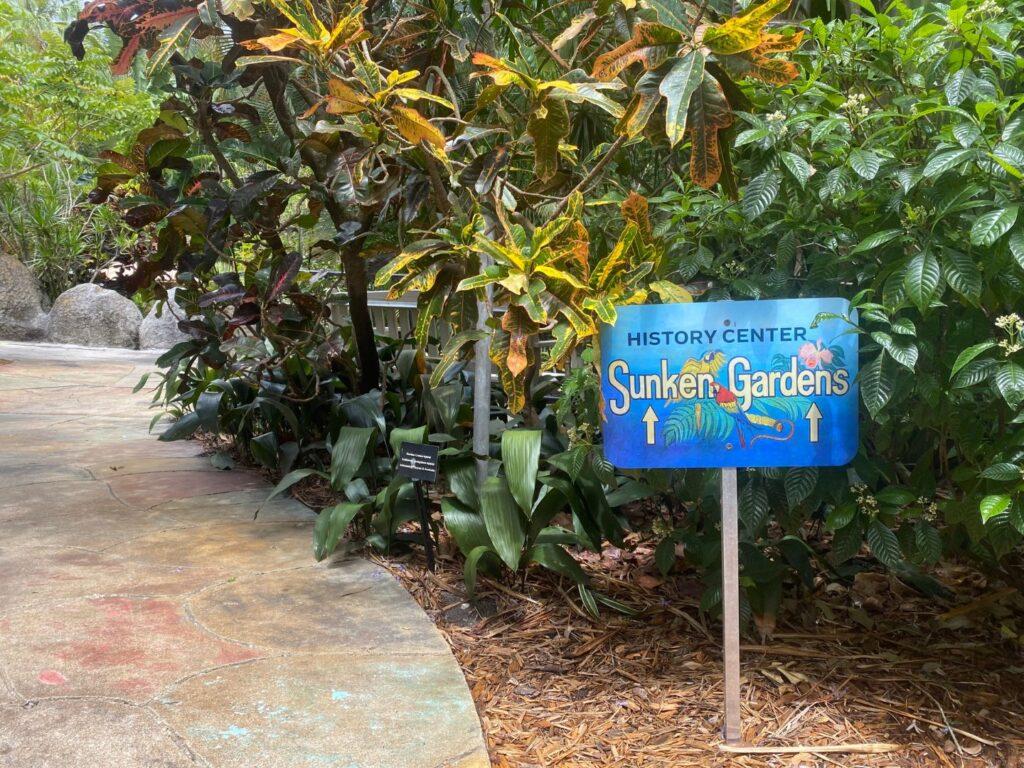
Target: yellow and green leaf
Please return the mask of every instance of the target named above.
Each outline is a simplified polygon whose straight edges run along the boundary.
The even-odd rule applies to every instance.
[[[691,293],[685,288],[669,281],[665,280],[652,282],[649,288],[660,297],[663,303],[692,303],[693,297]]]
[[[666,98],[666,119],[665,132],[672,148],[682,140],[685,134],[690,100],[693,93],[701,84],[704,73],[704,57],[700,52],[695,50],[676,60],[659,85],[659,93]]]
[[[395,258],[378,271],[374,283],[375,287],[384,287],[397,273],[406,269],[416,262],[439,248],[443,243],[437,240],[422,240],[411,244]]]
[[[721,55],[734,54],[754,49],[760,44],[763,28],[768,21],[788,8],[792,0],[768,0],[718,25],[712,26],[704,31],[702,42],[711,52]]]
[[[647,72],[638,81],[632,97],[626,107],[623,115],[615,126],[616,133],[632,138],[644,130],[660,99],[660,94],[658,88],[661,79],[655,72]]]
[[[722,172],[722,163],[719,151],[719,132],[732,124],[734,117],[720,85],[710,74],[705,73],[701,87],[697,89],[691,97],[688,118],[688,130],[691,135],[691,158],[690,169],[691,177],[696,184],[708,189],[715,184]]]
[[[421,142],[425,142],[432,146],[440,152],[444,152],[445,142],[445,136],[421,114],[413,108],[396,105],[391,108],[395,127],[403,137],[413,145],[418,146]]]
[[[680,32],[662,24],[651,22],[641,22],[635,25],[632,38],[616,48],[597,57],[591,74],[599,80],[610,80],[632,64],[639,62],[648,70],[654,69],[662,64],[678,50],[683,41],[683,37]]]
[[[568,108],[563,101],[549,97],[541,100],[532,112],[527,123],[527,132],[534,141],[535,171],[540,181],[546,181],[556,174],[558,167],[558,151],[560,143],[569,133],[570,126]]]
[[[337,78],[332,78],[328,83],[328,91],[326,111],[330,114],[355,114],[365,110],[367,99],[343,81]]]

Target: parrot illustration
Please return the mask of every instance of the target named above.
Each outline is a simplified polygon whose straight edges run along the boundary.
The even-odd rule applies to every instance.
[[[735,431],[741,449],[751,446],[761,439],[780,441],[790,440],[794,432],[794,420],[807,409],[808,398],[765,397],[756,399],[746,411],[741,408],[736,394],[716,380],[711,385],[713,397],[696,399],[678,406],[669,417],[664,434],[667,443],[688,442],[696,438],[726,441]],[[681,368],[680,374],[708,374],[716,377],[728,359],[721,350],[712,350],[696,358],[689,358]],[[750,434],[762,430],[766,430],[776,434]],[[682,398],[671,398],[669,403],[678,403]],[[780,413],[785,417],[779,418],[771,412]]]
[[[781,434],[788,423],[789,433],[784,437],[778,437],[770,435],[755,435],[750,441],[750,446],[760,439],[786,440],[792,436],[794,425],[792,420],[784,420],[776,419],[766,415],[744,411],[740,408],[735,394],[717,382],[712,385],[715,396],[715,402],[735,423],[741,448],[746,446],[744,428],[751,430],[758,428],[767,428]]]

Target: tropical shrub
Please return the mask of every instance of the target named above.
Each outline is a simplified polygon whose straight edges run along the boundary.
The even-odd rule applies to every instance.
[[[1020,416],[1024,397],[1020,309],[1024,302],[1024,220],[1018,220],[1021,181],[1024,174],[1024,119],[1020,111],[1024,79],[1019,51],[1024,34],[1020,3],[951,3],[912,8],[897,2],[880,12],[865,0],[864,13],[845,22],[809,22],[810,42],[795,57],[805,75],[784,89],[749,91],[758,112],[739,114],[737,176],[748,181],[737,204],[670,177],[642,189],[658,212],[654,229],[667,239],[678,281],[707,281],[707,299],[837,295],[850,298],[859,311],[861,342],[862,446],[851,469],[749,472],[741,490],[746,589],[757,614],[779,599],[779,576],[792,568],[811,585],[810,559],[842,576],[865,565],[857,556],[865,540],[873,557],[925,589],[914,568],[964,551],[992,565],[1019,545],[1024,528]],[[669,568],[675,541],[689,541],[687,559],[706,560],[715,584],[717,533],[692,514],[667,537],[658,559]],[[704,476],[663,485],[687,498],[713,502],[714,487]],[[802,541],[812,533],[814,551]]]
[[[386,548],[393,532],[387,505],[404,487],[379,472],[394,429],[422,429],[433,396],[461,380],[470,343],[485,342],[500,376],[500,403],[536,434],[546,426],[543,369],[561,369],[593,339],[599,322],[614,322],[616,303],[690,300],[688,290],[668,278],[665,242],[652,234],[647,200],[628,191],[655,164],[686,171],[698,186],[736,192],[729,154],[733,106],[744,103],[738,80],[753,78],[778,85],[797,77],[796,66],[779,56],[798,47],[803,32],[766,26],[790,1],[770,0],[732,16],[727,4],[652,2],[637,8],[610,2],[573,10],[541,4],[500,10],[476,2],[408,9],[404,3],[334,5],[303,0],[269,0],[264,3],[117,0],[88,4],[64,35],[77,56],[90,29],[103,25],[123,41],[112,70],[127,72],[140,49],[151,53],[151,71],[170,70],[160,115],[126,153],[105,152],[92,200],[116,202],[129,226],[152,234],[156,250],[135,260],[122,285],[159,300],[172,282],[189,318],[180,325],[192,336],[161,359],[168,368],[158,394],[183,414],[164,438],[184,437],[202,426],[232,433],[255,459],[282,472],[302,457],[303,471],[324,471],[348,504],[386,516],[371,537]],[[489,552],[510,568],[568,562],[549,550],[568,535],[543,534],[558,505],[572,509],[572,542],[596,548],[621,534],[605,494],[619,485],[592,438],[568,442],[553,430],[547,470],[505,455],[503,475],[487,483],[478,507],[454,495],[487,531]],[[366,303],[371,264],[382,256],[391,260],[375,277],[395,294],[418,291],[420,324],[406,353],[375,338]],[[316,279],[324,268],[342,268],[349,320],[332,324]],[[429,380],[408,377],[428,371],[423,351],[443,323],[453,332]],[[350,505],[325,517],[318,549],[328,551],[336,531],[359,513]],[[359,443],[366,461],[339,475],[325,468],[341,448]],[[451,460],[474,461],[457,434],[429,431]],[[553,334],[556,343],[541,361],[540,335]],[[376,423],[359,423],[359,410],[372,402]],[[403,397],[410,386],[419,394],[410,408]],[[674,151],[689,137],[689,152]]]

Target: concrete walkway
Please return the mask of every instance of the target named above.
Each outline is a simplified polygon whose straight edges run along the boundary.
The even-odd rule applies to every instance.
[[[215,470],[193,442],[161,444],[149,433],[148,395],[130,393],[153,356],[135,352],[0,343],[0,766],[23,768],[181,768],[188,766],[255,768],[486,767],[488,762],[476,712],[457,663],[431,621],[391,575],[355,556],[317,565],[311,555],[312,512],[293,500],[274,501],[253,522],[253,513],[269,489],[253,472]]]

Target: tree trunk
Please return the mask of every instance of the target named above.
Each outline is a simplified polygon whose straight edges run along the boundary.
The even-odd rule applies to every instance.
[[[368,278],[365,261],[360,254],[361,237],[357,241],[347,246],[342,256],[342,263],[345,275],[350,320],[357,353],[360,371],[360,391],[366,392],[381,385],[380,376],[380,364],[371,317],[368,306]]]
[[[360,254],[366,230],[372,220],[372,212],[363,206],[359,213],[361,229],[354,239],[345,246],[341,254],[341,262],[345,272],[350,315],[360,371],[360,391],[364,393],[380,385],[380,363],[367,301],[368,279],[365,261]],[[318,182],[325,183],[327,176],[323,163],[309,148],[304,146],[296,128],[295,118],[287,99],[286,89],[288,81],[288,73],[269,68],[264,75],[264,82],[278,121],[286,135],[298,149],[303,162],[313,173]],[[343,206],[329,196],[324,200],[325,207],[336,229],[340,230],[350,219]]]

